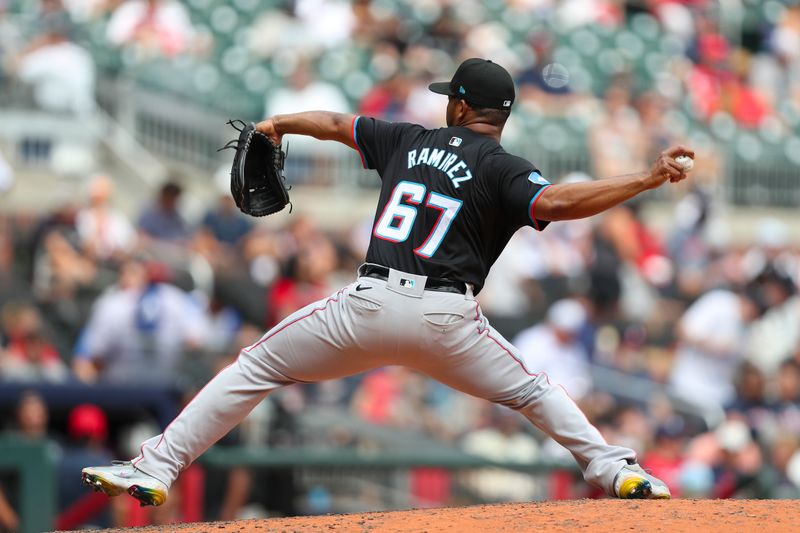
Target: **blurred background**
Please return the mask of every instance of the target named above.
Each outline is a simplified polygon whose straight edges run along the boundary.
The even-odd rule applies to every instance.
[[[123,525],[601,496],[581,481],[570,456],[512,412],[460,394],[404,368],[388,368],[340,381],[285,389],[259,405],[250,417],[179,479],[166,507],[141,511],[130,498],[106,499],[79,484],[81,467],[134,456],[142,439],[160,431],[211,376],[282,317],[353,280],[368,243],[379,182],[349,149],[290,136],[287,176],[295,209],[261,220],[241,216],[229,198],[228,171],[232,153],[216,150],[236,134],[224,121],[313,109],[353,112],[434,127],[443,125],[446,99],[427,91],[429,81],[449,79],[460,60],[478,55],[502,63],[516,78],[518,96],[503,146],[532,160],[552,182],[579,181],[641,170],[668,144],[683,142],[698,152],[691,180],[644,196],[590,220],[554,223],[543,234],[520,230],[495,266],[479,301],[492,323],[524,352],[528,364],[563,384],[609,441],[636,449],[641,462],[681,497],[800,497],[800,222],[800,4],[773,0],[355,0],[0,0],[0,532]]]

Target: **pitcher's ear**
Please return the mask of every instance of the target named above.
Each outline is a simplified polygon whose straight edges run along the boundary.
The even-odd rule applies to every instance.
[[[458,116],[463,117],[469,112],[470,108],[469,104],[463,99],[459,98],[456,104],[456,112]]]

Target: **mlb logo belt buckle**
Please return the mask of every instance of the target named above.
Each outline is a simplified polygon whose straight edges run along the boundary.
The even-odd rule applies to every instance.
[[[410,296],[419,298],[423,297],[427,280],[427,276],[421,276],[399,271],[393,269],[389,269],[387,288],[396,292]]]

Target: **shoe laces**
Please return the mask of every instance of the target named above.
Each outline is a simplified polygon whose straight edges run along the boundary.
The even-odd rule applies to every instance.
[[[123,466],[130,465],[133,463],[130,461],[116,460],[112,460],[111,463],[114,466]]]

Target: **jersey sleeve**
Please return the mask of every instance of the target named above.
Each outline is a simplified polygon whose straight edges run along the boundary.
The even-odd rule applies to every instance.
[[[377,170],[379,174],[382,174],[387,164],[400,145],[403,137],[410,134],[414,129],[424,129],[420,126],[407,123],[394,123],[363,116],[356,116],[353,121],[352,128],[352,135],[364,168]]]
[[[530,226],[541,232],[550,222],[535,218],[535,212],[536,204],[541,195],[550,185],[549,181],[543,177],[540,171],[527,160],[508,154],[494,157],[493,166],[497,164],[495,172],[499,175],[498,181],[500,201],[505,213],[518,226]]]

